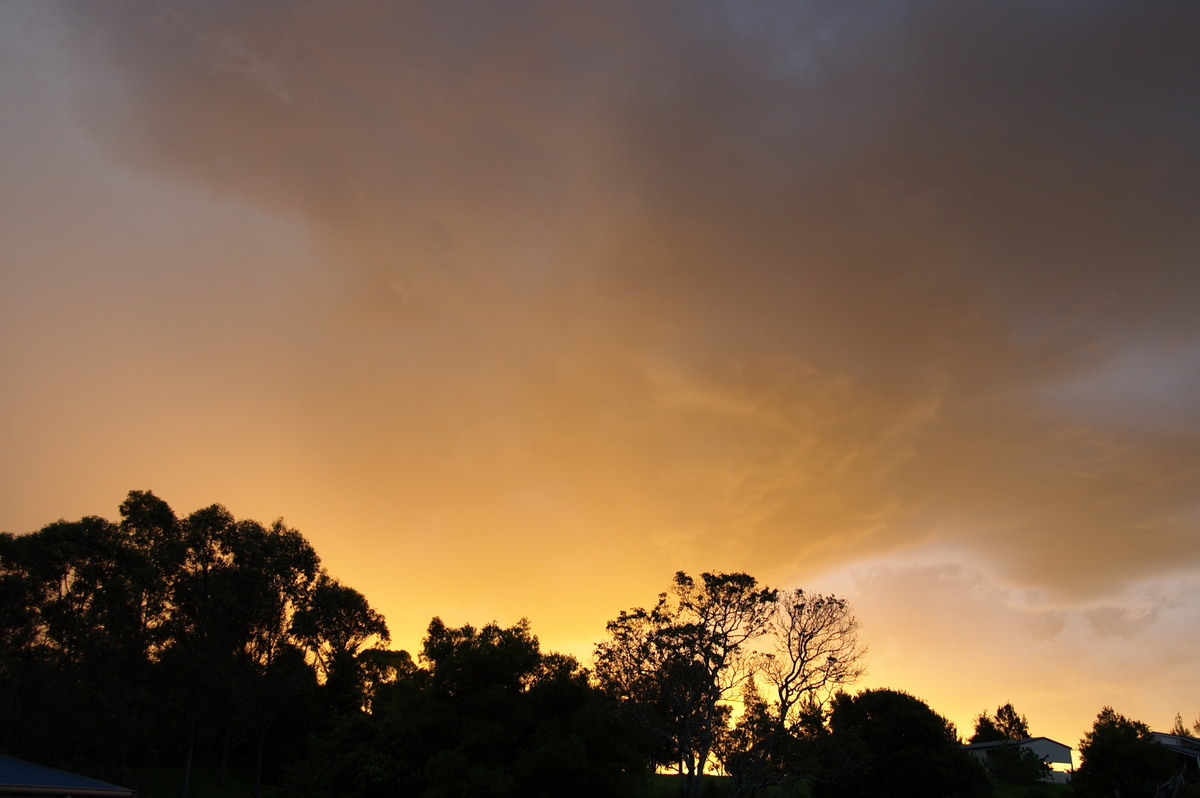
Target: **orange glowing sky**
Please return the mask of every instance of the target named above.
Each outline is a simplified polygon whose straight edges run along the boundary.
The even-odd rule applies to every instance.
[[[974,714],[1011,700],[1039,733],[1075,745],[1104,703],[1162,729],[1200,709],[1200,135],[1200,6],[1162,2],[544,2],[28,2],[8,0],[0,19],[0,530],[26,533],[60,517],[113,516],[127,490],[152,489],[182,514],[219,501],[241,518],[284,519],[311,539],[331,573],[363,592],[386,615],[398,646],[413,647],[435,613],[452,623],[529,620],[545,646],[585,656],[619,609],[652,602],[675,570],[747,570],[770,584],[845,594],[857,609],[870,650],[868,685],[908,689],[969,732]]]

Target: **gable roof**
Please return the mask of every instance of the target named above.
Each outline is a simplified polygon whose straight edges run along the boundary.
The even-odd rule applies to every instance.
[[[0,755],[0,796],[23,795],[62,796],[102,796],[106,798],[130,798],[135,795],[134,791],[67,771],[41,765],[6,755]]]
[[[1177,754],[1195,759],[1200,765],[1200,740],[1189,737],[1160,732],[1151,732],[1152,738]]]
[[[964,744],[963,748],[968,751],[983,754],[989,750],[1006,746],[1018,746],[1032,750],[1047,762],[1072,765],[1071,752],[1071,747],[1045,737],[1033,737],[1016,740],[1004,740],[970,744]]]

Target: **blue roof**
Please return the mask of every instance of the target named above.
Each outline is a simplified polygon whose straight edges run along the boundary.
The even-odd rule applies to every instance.
[[[111,798],[135,795],[132,790],[66,771],[37,764],[10,756],[0,755],[0,795],[91,796],[107,796]]]

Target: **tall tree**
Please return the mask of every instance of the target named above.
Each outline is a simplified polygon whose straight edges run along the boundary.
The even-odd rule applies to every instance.
[[[386,640],[386,624],[361,595],[321,572],[318,556],[301,534],[278,521],[268,526],[236,518],[217,503],[180,519],[164,501],[148,491],[131,491],[121,505],[119,525],[98,517],[56,522],[26,536],[0,535],[0,748],[57,765],[155,766],[182,754],[188,774],[194,757],[217,754],[224,764],[236,753],[258,770],[268,757],[285,758],[282,741],[296,742],[295,724],[308,722],[298,707],[318,693],[315,671],[320,665],[326,688],[346,676],[348,703],[359,708],[366,701],[355,658],[370,640]],[[404,665],[380,649],[369,671],[374,684],[386,683]],[[267,749],[272,740],[281,740],[277,751]]]
[[[1011,703],[1006,703],[998,707],[994,715],[990,715],[985,711],[976,717],[974,731],[969,741],[971,744],[979,743],[1026,739],[1030,736],[1027,719],[1018,713]]]
[[[771,706],[758,689],[756,680],[752,677],[746,684],[742,696],[742,712],[735,725],[720,737],[715,750],[716,755],[733,783],[735,796],[749,796],[768,786],[786,781],[796,758],[796,736],[781,731]]]
[[[167,503],[149,491],[131,491],[119,509],[121,517],[120,528],[128,543],[144,557],[144,564],[139,572],[137,601],[140,612],[140,629],[146,651],[155,656],[165,643],[166,625],[171,608],[170,592],[184,564],[186,551],[178,519]]]
[[[809,594],[800,589],[780,592],[769,626],[767,640],[774,644],[766,649],[762,664],[763,679],[773,690],[773,713],[780,727],[791,727],[810,714],[813,704],[823,707],[834,691],[855,682],[865,674],[864,658],[867,650],[858,637],[859,623],[845,599],[833,595]]]
[[[1031,785],[1049,778],[1052,768],[1031,750],[1016,743],[1031,737],[1027,719],[1017,711],[1010,702],[999,706],[993,716],[984,711],[976,717],[974,731],[969,741],[973,744],[984,743],[1010,743],[989,748],[986,754],[986,766],[990,774],[999,781],[1010,784]]]
[[[759,678],[769,691],[765,699],[755,689],[747,693],[742,716],[733,732],[722,740],[717,750],[724,767],[735,782],[738,795],[751,795],[768,785],[784,783],[811,774],[816,766],[814,742],[820,733],[824,710],[832,693],[858,680],[865,672],[864,660],[866,649],[858,637],[859,624],[846,599],[794,589],[779,592],[767,630],[759,644],[759,653],[755,660]]]
[[[1175,773],[1175,757],[1163,746],[1154,741],[1146,724],[1126,717],[1106,705],[1097,716],[1091,729],[1080,742],[1079,749],[1081,764],[1072,781],[1074,792],[1082,798],[1109,798],[1115,794],[1124,798],[1151,798],[1157,794],[1159,786],[1169,781]]]
[[[257,796],[268,731],[278,714],[299,695],[308,694],[312,670],[302,668],[303,656],[290,637],[292,622],[307,600],[318,574],[319,558],[301,534],[276,520],[269,528],[249,519],[235,523],[227,540],[229,585],[238,598],[235,622],[240,643],[231,653],[233,659],[223,719],[222,770],[223,774],[233,746],[247,740],[253,743],[255,776],[254,791]]]
[[[995,719],[996,728],[1008,739],[1015,740],[1027,739],[1030,735],[1026,718],[1018,713],[1010,702],[997,708]]]
[[[766,633],[779,592],[758,585],[757,580],[745,573],[703,573],[699,581],[680,571],[653,608],[624,611],[606,626],[611,637],[596,647],[596,677],[604,689],[624,703],[657,738],[656,764],[675,764],[684,777],[684,795],[698,796],[703,774],[719,737],[725,732],[731,712],[729,704],[751,674],[751,643]]]
[[[308,595],[305,605],[296,613],[292,626],[292,632],[311,657],[335,708],[343,713],[361,710],[365,703],[365,676],[357,655],[373,641],[385,643],[391,639],[384,617],[373,609],[362,594],[322,572]]]
[[[1008,739],[1004,733],[1000,731],[991,715],[985,710],[976,717],[974,723],[974,732],[967,742],[974,744],[1004,741]]]
[[[74,522],[58,521],[28,535],[0,539],[0,615],[6,628],[0,634],[6,643],[0,657],[0,729],[7,730],[0,737],[7,749],[66,765],[100,759],[121,764],[142,741],[142,731],[121,708],[138,706],[148,663],[140,638],[134,581],[142,566],[137,552],[128,546],[114,523],[92,516]]]
[[[1177,713],[1175,717],[1171,733],[1177,736],[1193,738],[1200,734],[1200,718],[1199,716],[1190,728],[1185,725],[1181,713]]]
[[[183,754],[183,780],[181,796],[190,794],[191,778],[198,747],[222,734],[217,730],[228,725],[230,713],[239,709],[238,684],[241,678],[239,653],[247,636],[246,576],[235,569],[232,554],[237,521],[223,505],[213,504],[192,513],[180,521],[178,542],[171,544],[179,570],[171,575],[170,596],[171,611],[165,624],[166,640],[160,657],[161,671],[177,704],[176,731]]]

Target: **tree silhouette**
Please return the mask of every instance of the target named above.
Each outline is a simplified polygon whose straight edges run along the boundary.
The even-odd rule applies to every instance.
[[[997,708],[994,716],[990,715],[985,711],[976,717],[975,722],[974,732],[969,740],[971,744],[980,743],[1027,739],[1030,735],[1026,718],[1018,713],[1010,702]]]
[[[1200,718],[1197,719],[1190,728],[1185,725],[1181,713],[1176,713],[1171,733],[1177,736],[1184,737],[1193,738],[1200,734]]]
[[[879,689],[865,691],[855,696],[840,692],[832,701],[825,757],[827,770],[818,785],[819,795],[843,798],[942,798],[990,795],[990,787],[981,767],[960,746],[953,725],[917,698],[901,691]]]
[[[605,696],[590,685],[587,675],[573,658],[542,651],[526,620],[507,628],[496,625],[450,627],[437,617],[429,625],[415,668],[407,657],[392,679],[377,685],[370,714],[348,715],[312,748],[312,758],[294,770],[285,788],[289,795],[358,798],[380,795],[554,797],[565,795],[600,796],[637,796],[644,786],[645,763],[635,745],[635,731],[624,724]]]
[[[126,544],[117,526],[99,517],[86,517],[76,522],[58,521],[28,535],[0,537],[0,614],[4,627],[0,634],[5,642],[0,658],[0,745],[12,753],[40,756],[47,761],[68,764],[90,761],[125,762],[146,739],[146,733],[130,716],[129,709],[144,706],[148,659],[142,647],[135,581],[141,572],[142,558]]]
[[[863,661],[866,650],[858,639],[858,622],[845,599],[793,589],[779,592],[767,630],[760,642],[755,662],[759,678],[769,689],[769,700],[761,697],[755,684],[744,700],[745,711],[732,733],[726,736],[717,749],[724,768],[734,779],[738,795],[750,795],[767,786],[786,783],[813,774],[817,768],[815,740],[821,735],[824,711],[832,692],[858,680],[865,672]]]
[[[1029,785],[1048,779],[1052,771],[1050,766],[1031,750],[1015,743],[1030,737],[1027,719],[1018,713],[1011,703],[1006,703],[997,708],[994,717],[985,711],[975,718],[974,732],[969,740],[971,744],[1001,742],[1011,742],[1012,744],[992,747],[986,750],[986,766],[990,774],[999,781],[1012,784]]]
[[[311,657],[337,712],[358,711],[365,703],[365,675],[358,659],[360,652],[373,640],[385,643],[391,639],[384,618],[372,608],[361,593],[322,573],[305,599],[304,604],[295,616],[291,631]]]
[[[1072,781],[1074,791],[1082,798],[1106,798],[1117,793],[1124,798],[1151,798],[1156,795],[1158,787],[1172,777],[1176,768],[1174,757],[1165,747],[1154,741],[1146,724],[1119,714],[1111,707],[1105,706],[1097,716],[1091,729],[1080,742],[1079,749],[1081,764]]]
[[[796,589],[779,593],[768,630],[768,639],[774,643],[760,664],[764,680],[774,692],[773,712],[780,727],[791,727],[810,714],[813,705],[823,706],[834,691],[858,680],[865,672],[863,661],[866,651],[858,637],[859,624],[845,599],[830,595],[812,594]]]
[[[623,612],[606,626],[611,637],[596,647],[596,676],[604,689],[624,703],[656,738],[655,764],[676,764],[684,777],[684,796],[698,796],[706,765],[730,718],[729,698],[738,692],[751,673],[750,643],[765,634],[778,594],[774,589],[761,588],[753,577],[745,574],[703,573],[699,582],[680,571],[652,609],[637,608]]]
[[[333,693],[331,664],[347,652],[358,654],[365,636],[386,637],[386,625],[360,595],[320,572],[318,556],[301,534],[278,521],[269,526],[236,518],[217,503],[179,519],[164,501],[148,491],[131,491],[121,505],[119,525],[98,517],[55,522],[27,535],[0,535],[0,749],[57,766],[101,768],[103,772],[183,761],[184,795],[196,757],[216,757],[223,771],[235,753],[255,770],[255,793],[265,761],[285,759],[314,716],[304,710]],[[351,679],[344,703],[360,708],[366,699],[364,679]],[[372,672],[376,682],[390,678],[381,660]],[[295,629],[302,616],[310,623],[303,638]],[[318,660],[326,683],[317,689]]]

